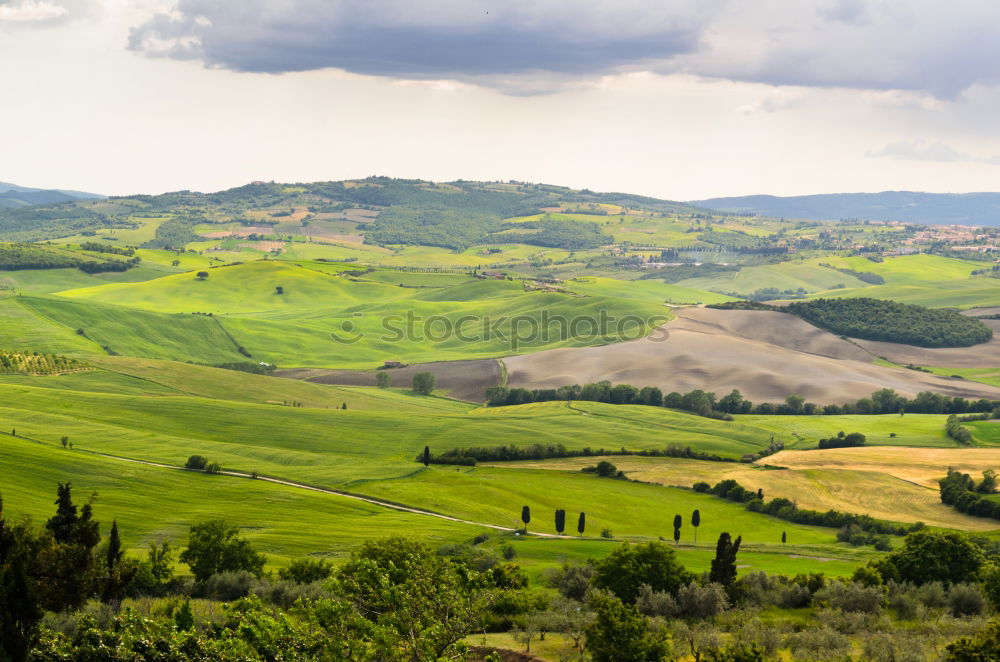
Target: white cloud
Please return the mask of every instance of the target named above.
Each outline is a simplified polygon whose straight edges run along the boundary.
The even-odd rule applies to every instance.
[[[944,143],[936,141],[932,142],[921,140],[902,140],[888,144],[879,150],[869,151],[866,156],[876,158],[888,158],[912,161],[927,161],[947,163],[959,162],[984,163],[995,165],[1000,165],[1000,156],[974,156],[958,150]]]
[[[46,0],[23,0],[22,2],[9,4],[0,4],[0,22],[23,23],[49,21],[65,17],[70,12],[66,7],[60,6]]]

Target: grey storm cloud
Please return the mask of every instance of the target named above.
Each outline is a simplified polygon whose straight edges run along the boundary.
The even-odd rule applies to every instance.
[[[200,60],[207,66],[246,72],[279,73],[334,68],[361,74],[406,79],[452,79],[515,93],[558,88],[563,83],[613,73],[637,70],[779,85],[915,91],[950,99],[977,83],[992,84],[1000,80],[1000,5],[993,0],[963,0],[945,5],[935,0],[661,0],[234,0],[180,0],[174,12],[157,14],[131,31],[129,47],[150,56]]]

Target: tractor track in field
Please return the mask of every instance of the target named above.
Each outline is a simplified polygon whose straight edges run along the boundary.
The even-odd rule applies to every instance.
[[[437,518],[448,521],[487,528],[507,532],[514,532],[520,529],[468,520],[435,512],[354,493],[268,476],[237,471],[229,471],[223,470],[217,475],[261,481],[294,488],[307,490],[354,500],[397,511]],[[111,459],[159,468],[196,473],[204,473],[203,471],[169,464],[116,455],[78,448],[72,450]],[[577,539],[577,536],[564,535],[535,532],[529,532],[525,535],[555,539]],[[51,446],[49,442],[20,435],[3,432],[2,435]]]

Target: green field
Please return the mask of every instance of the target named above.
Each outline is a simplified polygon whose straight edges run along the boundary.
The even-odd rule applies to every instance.
[[[373,367],[388,359],[418,362],[502,356],[558,347],[587,346],[640,336],[670,318],[666,300],[715,297],[655,283],[634,284],[597,278],[564,286],[567,291],[539,291],[516,281],[475,279],[458,275],[379,271],[357,275],[355,266],[341,263],[302,263],[261,261],[209,270],[205,280],[188,271],[140,283],[121,283],[63,291],[56,298],[23,297],[16,303],[57,327],[40,334],[39,350],[63,352],[69,343],[78,351],[95,350],[92,344],[62,340],[55,347],[44,340],[47,334],[63,338],[81,328],[97,347],[107,346],[116,354],[213,364],[243,359],[237,352],[243,346],[255,359],[286,367]],[[22,342],[20,334],[8,339],[0,328],[0,345]],[[578,318],[579,326],[568,326]]]
[[[425,443],[441,448],[484,443],[522,443],[526,438],[558,442],[577,448],[613,439],[630,447],[656,448],[671,442],[721,450],[731,435],[730,452],[739,453],[766,439],[763,431],[663,410],[585,403],[587,412],[552,403],[500,409],[478,409],[454,401],[414,396],[405,391],[331,387],[167,362],[110,357],[99,361],[100,370],[54,378],[7,377],[0,380],[0,424],[40,443],[0,435],[0,458],[8,470],[1,486],[8,506],[41,517],[48,511],[54,482],[72,480],[79,494],[98,490],[103,518],[116,517],[134,545],[163,536],[180,537],[187,525],[205,518],[230,514],[276,563],[301,554],[342,555],[359,541],[401,528],[431,540],[455,541],[472,537],[476,527],[451,523],[421,515],[405,515],[335,497],[238,478],[190,474],[92,455],[88,451],[181,466],[189,454],[202,454],[230,468],[341,489],[483,523],[512,527],[522,505],[529,505],[539,520],[532,530],[552,533],[548,514],[557,507],[587,511],[589,535],[609,527],[617,537],[648,539],[663,535],[674,512],[703,511],[702,544],[684,548],[683,559],[694,567],[708,563],[712,538],[723,528],[743,534],[753,567],[774,570],[808,566],[808,558],[833,558],[830,568],[836,574],[847,573],[861,558],[858,551],[835,543],[831,529],[799,526],[745,511],[740,505],[683,490],[604,479],[576,472],[434,466],[426,470],[412,459]],[[607,542],[585,539],[526,544],[519,554],[535,569],[569,558],[611,551]],[[259,403],[282,397],[303,399],[312,406],[299,408]],[[794,553],[776,544],[783,530],[795,540]],[[350,535],[316,536],[314,531],[351,529]],[[73,450],[60,448],[57,439],[65,434],[73,442]],[[615,408],[624,416],[607,416]],[[347,401],[347,412],[335,407]]]
[[[801,416],[773,416],[739,415],[734,418],[747,425],[774,431],[783,439],[791,438],[786,444],[786,448],[795,449],[816,448],[819,439],[835,436],[842,430],[846,433],[859,432],[867,436],[866,445],[877,445],[950,448],[958,445],[945,434],[946,415],[912,414],[901,416],[895,414],[875,415]]]

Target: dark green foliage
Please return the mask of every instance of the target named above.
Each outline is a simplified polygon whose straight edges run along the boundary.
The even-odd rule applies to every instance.
[[[377,373],[376,378],[376,383],[378,387],[383,389],[388,388],[391,384],[391,377],[387,372],[382,371]]]
[[[920,306],[867,298],[846,298],[842,299],[819,299],[807,302],[796,302],[788,305],[785,310],[836,334],[865,339],[901,343],[925,347],[966,347],[989,341],[993,335],[992,329],[978,320],[950,310],[931,309]]]
[[[627,604],[613,595],[598,593],[591,598],[591,604],[596,614],[595,621],[586,629],[587,647],[594,662],[659,662],[672,658],[670,640],[666,634],[651,631],[647,620],[641,615],[633,604]]]
[[[367,229],[365,238],[375,244],[401,244],[438,246],[462,251],[472,245],[485,242],[491,232],[500,229],[500,217],[486,213],[438,207],[423,207],[397,206],[383,211]]]
[[[735,459],[694,450],[689,446],[685,447],[671,445],[663,449],[646,449],[635,451],[621,448],[615,449],[598,448],[568,449],[562,444],[541,444],[537,443],[525,446],[474,447],[451,449],[439,455],[432,455],[429,463],[465,466],[475,466],[477,462],[487,461],[491,462],[572,457],[620,456],[674,457],[723,462],[735,462]],[[423,455],[418,455],[416,461],[423,462]]]
[[[841,267],[836,267],[830,264],[824,263],[820,263],[820,266],[832,269],[844,274],[852,276],[868,284],[877,285],[885,284],[885,281],[883,277],[875,273],[858,271],[849,268]]]
[[[99,523],[93,520],[92,500],[79,509],[72,503],[71,484],[58,485],[56,505],[58,511],[37,534],[26,520],[14,525],[5,515],[0,499],[0,661],[21,662],[27,659],[28,651],[38,638],[38,624],[45,610],[56,612],[79,609],[94,593],[98,585],[99,569],[94,550],[100,540]]]
[[[958,418],[955,414],[950,414],[946,422],[946,433],[949,437],[962,444],[967,445],[972,444],[972,435],[966,428],[962,426]]]
[[[521,513],[521,520],[523,523],[526,531],[531,519],[530,511],[530,507],[527,505],[523,505]]]
[[[118,271],[126,271],[139,264],[140,260],[137,256],[129,259],[102,259],[71,251],[63,248],[32,244],[0,243],[0,270],[77,268],[87,273],[96,273]]]
[[[579,535],[582,536],[585,531],[585,526],[586,520],[584,512],[580,512],[578,519],[577,530]]]
[[[134,223],[113,218],[94,211],[86,204],[67,203],[40,207],[0,209],[0,238],[12,241],[34,241],[66,236],[110,228],[135,228]]]
[[[616,465],[606,460],[602,460],[596,465],[582,469],[582,471],[590,473],[596,473],[598,477],[613,478],[624,478],[624,473],[617,469]]]
[[[413,375],[412,386],[413,391],[421,395],[429,395],[433,392],[435,385],[435,377],[433,373],[427,372],[420,372]]]
[[[185,463],[185,468],[199,470],[204,470],[208,463],[207,458],[199,455],[191,455]]]
[[[694,541],[697,542],[697,530],[701,522],[700,511],[697,509],[693,511],[691,518],[691,525],[695,530],[694,537]]]
[[[566,519],[566,511],[563,509],[557,509],[555,512],[555,528],[558,534],[562,535],[565,529]]]
[[[525,230],[530,229],[539,231],[526,233],[495,234],[491,236],[490,241],[505,239],[512,242],[571,250],[581,250],[600,247],[612,243],[614,238],[602,232],[599,225],[595,223],[555,219],[542,219],[544,220],[507,224],[501,229]]]
[[[145,242],[141,247],[145,248],[175,250],[182,250],[188,243],[203,239],[195,234],[191,228],[202,219],[183,217],[185,218],[173,218],[162,223],[156,229],[154,239]]]
[[[728,588],[735,581],[737,573],[736,558],[741,542],[741,536],[732,541],[729,532],[723,532],[718,540],[716,555],[712,561],[708,580]]]
[[[595,572],[593,583],[595,587],[609,590],[626,603],[632,605],[638,596],[640,588],[643,584],[649,585],[653,590],[675,594],[680,587],[692,581],[693,577],[679,562],[673,549],[659,542],[650,542],[634,545],[626,543],[618,547],[606,557],[595,562]]]
[[[981,631],[970,637],[964,637],[947,646],[947,654],[944,662],[994,662],[1000,659],[1000,620],[993,620]]]
[[[826,439],[820,439],[818,446],[821,449],[852,447],[864,446],[866,440],[866,436],[858,432],[846,434],[840,432],[837,436]]]
[[[958,471],[949,469],[947,476],[939,481],[941,502],[953,507],[960,512],[966,513],[974,516],[1000,519],[1000,502],[983,494],[991,494],[990,490],[996,490],[996,479],[995,474],[984,474],[984,481],[977,486],[969,475]]]
[[[85,251],[118,255],[130,257],[134,256],[136,248],[127,246],[123,247],[111,245],[99,242],[84,242],[80,244],[80,248]]]
[[[964,534],[954,531],[935,531],[921,530],[907,535],[902,548],[883,557],[872,564],[885,580],[902,581],[920,585],[932,582],[941,582],[947,585],[964,582],[977,576],[985,561],[982,550]]]
[[[188,545],[178,558],[189,566],[196,580],[200,582],[206,581],[213,574],[224,572],[232,572],[244,570],[256,576],[262,575],[266,557],[254,550],[248,541],[239,537],[239,528],[229,525],[223,520],[211,520],[191,526]]]
[[[431,455],[430,451],[429,446],[425,446],[422,456],[422,460],[425,467],[429,466],[431,459]]]
[[[263,365],[258,362],[247,362],[233,362],[218,364],[213,367],[215,367],[229,370],[233,370],[245,372],[252,374],[267,375],[271,375],[277,369],[277,365],[269,364]]]
[[[793,502],[785,498],[776,498],[766,502],[758,497],[758,491],[748,490],[733,479],[726,479],[711,487],[705,482],[696,483],[692,488],[698,492],[708,492],[735,502],[744,503],[748,510],[762,513],[800,524],[838,528],[850,525],[856,525],[865,533],[903,535],[922,526],[918,524],[908,528],[875,519],[868,515],[861,515],[832,510],[824,512],[798,508]]]

